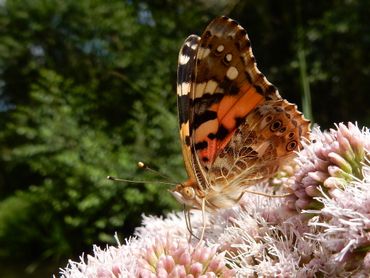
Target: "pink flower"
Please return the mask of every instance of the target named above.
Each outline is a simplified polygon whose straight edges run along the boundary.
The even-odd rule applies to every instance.
[[[172,213],[164,217],[143,216],[142,226],[136,229],[135,236],[121,245],[117,239],[118,247],[109,246],[104,250],[94,246],[94,255],[82,256],[80,262],[70,262],[66,268],[61,270],[61,278],[118,277],[284,277],[367,277],[370,269],[370,155],[370,132],[365,128],[361,130],[351,122],[347,125],[339,124],[336,129],[328,132],[321,132],[318,128],[313,131],[313,142],[304,144],[306,148],[300,152],[295,164],[286,165],[270,183],[278,186],[272,187],[267,184],[260,184],[247,189],[268,194],[283,194],[282,189],[287,188],[293,193],[287,198],[271,198],[246,192],[237,206],[205,215],[205,223],[201,211],[192,212],[190,218],[194,235],[199,235],[205,225],[204,241],[200,242],[195,238],[188,242],[189,235],[183,213]]]
[[[300,168],[296,173],[294,177],[294,183],[291,188],[293,195],[288,198],[290,207],[297,210],[323,207],[314,197],[322,196],[318,187],[320,187],[331,196],[334,189],[345,187],[347,183],[351,181],[355,178],[363,178],[362,167],[369,157],[370,149],[370,134],[367,128],[361,130],[355,125],[349,122],[347,126],[341,122],[334,131],[332,128],[329,132],[322,132],[317,128],[313,130],[312,135],[313,138],[311,143],[303,142],[304,150],[300,152],[296,161]]]
[[[226,265],[226,261],[224,257],[224,253],[217,253],[217,247],[205,247],[203,243],[198,244],[196,249],[185,240],[175,240],[168,235],[166,238],[156,238],[145,247],[142,250],[138,269],[139,277],[209,277],[234,277],[234,271],[229,269]]]
[[[80,258],[80,262],[69,261],[67,268],[61,270],[61,278],[107,278],[130,277],[134,277],[137,264],[137,259],[132,255],[137,248],[134,240],[132,241],[128,240],[125,245],[121,245],[120,243],[118,247],[109,246],[104,250],[96,246],[93,247],[94,256],[88,254],[86,262],[83,254]]]

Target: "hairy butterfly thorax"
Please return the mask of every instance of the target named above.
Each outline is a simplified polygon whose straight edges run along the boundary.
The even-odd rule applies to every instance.
[[[287,159],[291,158],[301,146],[300,140],[309,135],[309,121],[304,118],[295,105],[282,98],[277,90],[257,68],[247,33],[237,22],[223,16],[212,21],[207,27],[201,37],[192,34],[186,39],[179,53],[178,65],[177,86],[178,111],[182,149],[186,169],[189,179],[183,183],[179,184],[171,191],[175,198],[188,207],[211,211],[232,206],[238,202],[248,186],[254,185],[271,177]]]

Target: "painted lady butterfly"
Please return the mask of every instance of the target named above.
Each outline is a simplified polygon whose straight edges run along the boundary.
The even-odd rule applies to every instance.
[[[297,109],[296,105],[290,103],[281,97],[276,89],[257,68],[247,33],[237,22],[224,16],[212,21],[201,36],[191,35],[185,41],[179,53],[177,93],[181,143],[184,160],[189,179],[183,183],[179,184],[171,191],[177,200],[189,207],[211,211],[232,206],[241,198],[247,186],[256,184],[272,176],[286,159],[291,157],[301,146],[300,141],[302,137],[308,137],[309,123]]]

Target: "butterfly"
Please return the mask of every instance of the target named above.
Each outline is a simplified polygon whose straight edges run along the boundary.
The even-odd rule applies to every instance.
[[[257,184],[273,176],[287,159],[291,158],[301,146],[301,139],[309,135],[309,123],[297,109],[295,105],[282,98],[277,90],[258,69],[246,30],[235,21],[224,16],[212,20],[201,36],[191,35],[186,39],[179,52],[177,78],[177,91],[178,113],[182,151],[188,178],[185,182],[178,184],[171,192],[177,200],[188,207],[208,211],[231,207],[238,202],[249,186]]]

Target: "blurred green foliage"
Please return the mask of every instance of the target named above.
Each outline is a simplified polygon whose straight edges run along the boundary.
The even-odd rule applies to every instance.
[[[36,0],[30,1],[11,0],[0,2],[0,244],[0,259],[23,261],[29,266],[36,266],[50,259],[65,263],[66,258],[91,250],[91,244],[112,243],[115,230],[121,237],[130,235],[140,223],[141,213],[159,214],[178,207],[164,187],[156,184],[119,184],[104,180],[108,174],[134,180],[160,180],[136,168],[136,161],[144,161],[177,182],[185,178],[178,138],[176,112],[176,80],[177,54],[183,40],[191,33],[199,34],[213,17],[225,14],[239,21],[248,31],[260,69],[288,100],[300,104],[303,88],[311,92],[313,118],[324,127],[330,127],[334,121],[357,121],[362,125],[370,125],[369,95],[370,83],[370,25],[368,21],[369,1],[255,1],[168,1]]]

